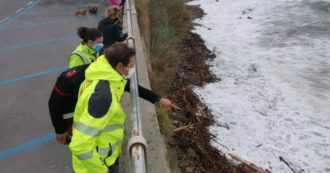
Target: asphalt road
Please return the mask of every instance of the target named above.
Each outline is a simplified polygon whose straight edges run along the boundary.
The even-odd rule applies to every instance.
[[[0,173],[7,173],[36,172],[44,173],[61,172],[61,173],[72,172],[71,163],[71,156],[67,147],[59,144],[54,141],[54,132],[51,124],[47,106],[48,99],[54,83],[58,74],[67,67],[67,60],[74,48],[79,44],[80,40],[76,34],[76,28],[80,26],[95,27],[102,16],[94,16],[76,17],[73,12],[76,8],[94,5],[103,8],[103,5],[100,0],[85,0],[81,1],[67,0],[56,1],[52,0],[1,0],[0,4],[1,8],[0,15],[0,69]]]
[[[0,21],[6,18],[14,15],[16,11],[20,10],[20,8],[24,8],[30,1],[31,0],[17,0],[13,1],[7,0],[3,0],[1,1],[0,2],[0,8],[1,6],[0,15]]]

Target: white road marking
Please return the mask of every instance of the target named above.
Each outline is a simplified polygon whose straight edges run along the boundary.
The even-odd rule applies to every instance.
[[[28,6],[32,4],[33,2],[34,1],[30,1],[27,5]]]
[[[4,18],[4,19],[0,21],[0,24],[5,21],[9,19],[9,17],[8,17]]]
[[[22,8],[21,8],[15,12],[16,14],[22,11],[24,9]]]

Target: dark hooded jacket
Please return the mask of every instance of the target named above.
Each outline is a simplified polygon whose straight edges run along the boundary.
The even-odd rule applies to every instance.
[[[114,21],[108,17],[103,19],[98,23],[98,30],[100,30],[102,32],[103,36],[103,41],[104,47],[105,49],[112,45],[113,43],[118,42],[124,41],[127,37],[127,33],[122,35],[121,33],[122,29],[121,25],[120,25],[118,20]]]

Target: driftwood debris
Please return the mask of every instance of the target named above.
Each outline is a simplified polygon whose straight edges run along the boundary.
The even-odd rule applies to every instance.
[[[176,128],[174,131],[176,133],[177,132],[188,128],[189,129],[193,129],[194,127],[195,126],[191,124],[189,125],[188,125]]]
[[[248,167],[243,164],[238,165],[233,163],[220,151],[211,145],[212,140],[216,139],[210,132],[208,128],[214,123],[214,120],[206,106],[202,103],[194,91],[192,86],[204,86],[205,84],[219,80],[216,76],[209,71],[209,67],[206,62],[216,56],[204,45],[204,40],[197,34],[189,31],[183,40],[177,47],[180,56],[178,56],[180,64],[178,66],[174,81],[168,83],[167,89],[169,92],[169,98],[173,99],[183,109],[169,116],[174,123],[174,132],[171,141],[176,150],[178,161],[178,165],[182,170],[182,172],[191,173],[252,173],[253,171]],[[192,17],[202,17],[204,11],[196,6],[188,6],[191,10],[193,14]],[[228,129],[230,127],[224,127]]]
[[[257,172],[258,173],[267,173],[266,171],[259,167],[258,167],[254,164],[250,162],[240,158],[240,157],[237,156],[233,154],[229,154],[232,158],[242,163],[248,167],[252,170]]]

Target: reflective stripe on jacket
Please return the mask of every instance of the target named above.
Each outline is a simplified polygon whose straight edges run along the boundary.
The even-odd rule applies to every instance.
[[[72,153],[72,161],[75,172],[87,172],[85,173],[103,172],[107,172],[107,166],[111,166],[121,154],[121,147],[124,137],[124,128],[125,114],[121,106],[120,101],[127,81],[112,68],[104,56],[100,56],[97,61],[91,64],[86,71],[86,79],[82,84],[79,91],[78,100],[74,115],[74,127],[72,139],[69,147]]]
[[[86,44],[82,42],[77,47],[72,53],[68,61],[69,68],[72,68],[81,65],[85,64],[89,64],[95,61],[97,57],[97,52],[93,49],[92,49],[86,45]]]

